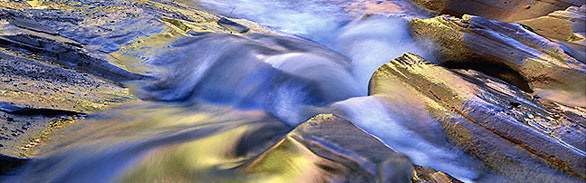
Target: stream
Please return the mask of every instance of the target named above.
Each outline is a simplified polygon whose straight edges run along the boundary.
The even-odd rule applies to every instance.
[[[40,150],[44,157],[32,161],[14,174],[7,177],[7,183],[17,179],[21,182],[97,182],[136,181],[156,179],[160,172],[172,171],[179,177],[189,177],[202,182],[216,181],[221,177],[239,177],[231,170],[256,154],[297,126],[318,113],[332,113],[343,117],[379,139],[390,148],[407,156],[416,164],[445,172],[465,182],[482,182],[483,178],[494,176],[477,160],[449,142],[440,125],[433,123],[429,116],[414,116],[404,115],[421,109],[405,109],[399,104],[384,104],[376,98],[368,95],[369,82],[373,73],[382,65],[406,52],[417,54],[433,62],[439,62],[434,56],[434,47],[431,43],[417,42],[409,35],[408,19],[429,17],[408,1],[373,1],[368,3],[392,3],[402,11],[372,12],[378,14],[365,16],[348,8],[352,1],[288,0],[196,0],[183,2],[229,17],[248,19],[283,34],[283,36],[257,33],[240,36],[225,34],[203,33],[173,41],[171,47],[148,61],[153,68],[152,79],[125,83],[132,87],[132,93],[142,100],[114,107],[106,111],[88,115],[82,122],[46,143]],[[256,182],[254,176],[240,181]],[[158,181],[183,181],[180,179],[162,179]],[[411,121],[424,121],[415,124]]]

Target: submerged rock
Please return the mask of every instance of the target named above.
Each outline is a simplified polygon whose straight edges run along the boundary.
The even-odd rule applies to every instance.
[[[298,182],[335,182],[340,181],[357,182],[460,182],[443,172],[438,172],[432,169],[413,165],[407,157],[394,151],[369,134],[344,119],[331,114],[321,114],[311,118],[294,129],[268,150],[238,169],[239,172],[261,177],[261,180],[286,180]]]
[[[534,18],[545,15],[553,11],[565,9],[570,6],[579,6],[583,4],[583,1],[577,0],[549,0],[545,1],[537,0],[518,0],[514,1],[504,0],[415,0],[413,1],[431,12],[437,14],[450,14],[456,16],[460,16],[466,14],[470,14],[501,21],[510,22]]]
[[[498,22],[480,17],[465,15],[462,19],[446,16],[441,16],[429,19],[413,19],[411,24],[412,34],[420,40],[429,40],[435,43],[438,48],[436,55],[443,60],[443,64],[449,67],[474,69],[479,70],[507,81],[526,91],[535,91],[539,96],[572,105],[586,106],[585,88],[586,84],[586,65],[567,53],[560,44],[553,42],[530,31],[518,24]]]
[[[351,72],[351,64],[348,58],[313,42],[297,38],[267,34],[249,34],[245,36],[239,36],[224,34],[207,33],[194,37],[187,37],[171,43],[172,47],[168,52],[164,52],[166,56],[153,59],[152,65],[158,66],[161,78],[153,82],[147,80],[135,94],[143,100],[174,102],[191,102],[202,101],[222,105],[231,105],[241,109],[263,109],[289,124],[296,125],[308,118],[299,116],[307,106],[326,106],[334,102],[361,95]]]
[[[4,181],[33,182],[45,181],[52,182],[85,182],[89,181],[106,182],[124,182],[167,181],[190,182],[198,181],[213,182],[328,182],[335,181],[360,182],[460,182],[446,174],[429,168],[413,165],[407,157],[394,151],[372,136],[342,118],[328,114],[322,114],[314,117],[292,130],[283,123],[268,115],[258,111],[242,111],[227,107],[205,105],[189,107],[156,103],[138,102],[134,105],[117,107],[112,111],[94,114],[94,118],[79,124],[65,134],[57,137],[41,147],[42,156],[31,160],[27,165],[15,173],[6,175]],[[162,110],[156,107],[162,105],[166,107]],[[61,151],[62,147],[70,150]]]
[[[170,0],[54,1],[1,1],[0,6],[0,166],[1,181],[14,182],[193,182],[460,182],[439,169],[452,172],[462,164],[446,162],[458,158],[474,161],[472,157],[449,154],[435,169],[413,164],[414,157],[436,161],[420,151],[451,152],[452,143],[475,157],[507,180],[550,181],[567,182],[585,178],[584,146],[586,113],[583,89],[586,68],[564,46],[541,37],[518,24],[501,23],[478,17],[466,16],[462,19],[445,16],[429,19],[413,19],[412,30],[416,38],[435,41],[440,48],[438,54],[452,70],[428,63],[418,56],[407,54],[381,67],[370,80],[370,96],[364,97],[356,78],[364,78],[364,82],[378,65],[370,62],[381,50],[398,45],[416,48],[397,20],[377,25],[374,21],[389,21],[373,16],[357,30],[342,30],[346,35],[340,43],[374,50],[350,58],[317,43],[293,36],[284,36],[250,21],[211,14]],[[332,15],[373,13],[392,14],[409,17],[424,17],[428,15],[408,1],[361,1],[327,0],[338,6],[327,22],[347,23],[345,19]],[[405,155],[388,146],[398,144],[383,142],[356,126],[388,122],[394,120],[408,121],[408,127],[387,125],[398,130],[392,132],[412,154]],[[559,9],[575,1],[533,4],[528,15],[532,18],[547,10]],[[516,11],[524,2],[493,16],[510,21],[527,18]],[[447,134],[443,136],[422,133],[420,139],[412,140],[399,130]],[[461,171],[475,176],[486,169],[473,161],[475,167]],[[362,108],[352,119],[342,104]],[[330,114],[317,115],[293,129],[292,125],[323,112],[349,115],[343,118]],[[376,42],[378,34],[394,39],[399,33],[402,40]],[[354,61],[368,65],[368,69],[358,72]],[[456,11],[451,2],[437,12]],[[477,69],[505,80],[515,86],[480,72],[459,69]],[[372,123],[351,123],[359,117],[368,118]],[[393,112],[384,119],[374,115]],[[363,30],[374,26],[383,26],[368,32]],[[303,1],[288,6],[303,5]],[[481,176],[478,181],[489,181]],[[380,60],[385,63],[391,56]],[[365,60],[357,57],[373,57]]]
[[[583,140],[586,136],[585,127],[586,116],[582,107],[568,106],[543,99],[538,99],[500,80],[475,71],[467,70],[458,70],[452,71],[431,63],[416,55],[406,54],[380,67],[373,76],[370,87],[370,95],[375,96],[390,106],[400,103],[402,108],[410,109],[422,116],[430,115],[429,121],[418,121],[423,124],[433,122],[439,123],[443,128],[450,141],[485,163],[486,166],[512,180],[524,179],[538,181],[577,181],[555,172],[561,170],[567,175],[586,178],[586,155]]]
[[[216,32],[240,34],[246,32],[270,32],[255,23],[239,19],[229,19],[200,11],[169,1],[134,1],[116,0],[104,2],[100,1],[62,1],[3,1],[0,6],[0,154],[18,157],[35,157],[34,149],[61,129],[81,120],[88,114],[107,109],[112,106],[138,100],[131,92],[127,82],[131,81],[152,79],[152,69],[146,61],[161,50],[168,49],[168,43],[179,38],[193,36],[205,32]]]
[[[4,182],[146,182],[156,181],[167,182],[171,181],[190,182],[199,181],[210,182],[233,178],[230,169],[247,159],[265,150],[291,128],[261,111],[243,111],[221,106],[201,105],[188,107],[181,105],[137,101],[131,103],[114,107],[108,111],[90,114],[88,118],[67,128],[39,146],[34,158],[17,171],[0,177]],[[244,178],[241,174],[232,181]]]
[[[135,100],[128,89],[113,79],[124,75],[110,75],[106,72],[99,72],[102,65],[98,62],[96,67],[87,66],[80,70],[64,68],[65,66],[54,64],[54,60],[49,56],[44,55],[45,52],[51,52],[43,48],[35,48],[24,46],[33,50],[18,48],[22,42],[4,43],[0,44],[4,48],[0,52],[0,100],[0,118],[2,130],[0,134],[0,153],[13,156],[30,156],[22,150],[30,149],[30,143],[36,144],[39,142],[28,142],[32,139],[38,141],[42,133],[48,133],[51,125],[63,119],[101,110],[109,106]],[[67,49],[66,54],[75,55],[81,52]],[[96,75],[90,73],[97,72],[108,75],[110,79]],[[81,62],[83,57],[71,56]],[[60,43],[52,43],[51,47],[56,48]],[[0,37],[0,42],[7,40],[6,37]],[[82,71],[89,68],[89,72]],[[109,69],[112,73],[117,71]],[[59,59],[60,62],[66,59]]]
[[[0,164],[1,162],[2,166],[0,166],[0,174],[4,174],[10,172],[26,163],[28,160],[29,159],[18,158],[7,156],[0,154]]]

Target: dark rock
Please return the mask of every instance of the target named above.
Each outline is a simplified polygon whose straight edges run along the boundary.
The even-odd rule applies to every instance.
[[[234,30],[239,33],[245,33],[249,31],[251,29],[247,27],[230,20],[225,18],[221,18],[218,22],[219,25],[226,27],[232,30]]]
[[[8,173],[25,164],[30,159],[19,158],[7,156],[0,154],[0,175]]]

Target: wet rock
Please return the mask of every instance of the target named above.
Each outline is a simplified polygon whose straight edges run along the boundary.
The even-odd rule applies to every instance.
[[[559,40],[564,45],[572,49],[570,53],[572,56],[580,60],[584,63],[586,60],[586,43],[585,39],[586,35],[586,5],[582,5],[581,7],[572,6],[564,10],[556,11],[544,16],[528,20],[518,21],[518,23],[525,25],[529,27],[538,34],[551,39]]]
[[[221,18],[218,22],[218,24],[224,27],[226,27],[230,29],[234,30],[239,33],[245,33],[249,31],[251,29],[247,27],[230,20],[226,18]]]
[[[129,93],[128,89],[122,87],[113,82],[94,76],[68,69],[62,68],[58,65],[52,65],[45,62],[49,62],[43,59],[37,60],[4,53],[0,53],[0,69],[1,71],[0,78],[5,81],[10,81],[0,83],[0,99],[5,103],[10,103],[15,110],[4,110],[13,113],[26,110],[40,110],[71,111],[74,113],[86,113],[98,110],[111,103],[119,103],[125,101],[134,99]]]
[[[438,171],[428,167],[424,167],[416,165],[415,166],[414,177],[412,178],[412,182],[417,183],[460,183],[462,182],[452,177],[444,172]]]
[[[242,30],[251,29],[246,33],[257,32],[271,32],[252,22],[240,19],[224,18],[240,26],[224,26],[217,23],[223,18],[218,16],[165,0],[145,1],[132,2],[123,0],[117,0],[108,2],[92,1],[75,2],[67,1],[40,1],[40,8],[32,9],[23,1],[14,1],[0,5],[0,19],[5,20],[3,26],[4,36],[17,37],[10,40],[34,40],[39,38],[48,39],[49,44],[55,42],[59,46],[59,42],[76,45],[88,52],[81,55],[72,54],[56,54],[65,56],[64,61],[69,61],[77,59],[85,59],[91,55],[90,59],[105,61],[110,64],[131,72],[144,74],[150,71],[144,62],[159,50],[168,48],[168,43],[184,36],[188,36],[196,32],[215,32],[241,34]],[[120,70],[112,66],[99,71],[109,72]],[[73,64],[88,64],[87,62],[73,62]],[[89,64],[105,65],[93,61]]]
[[[20,34],[15,35],[4,35],[0,41],[6,48],[14,50],[17,49],[23,49],[29,51],[38,56],[45,57],[46,61],[59,64],[65,67],[74,69],[84,73],[88,73],[117,82],[131,80],[135,80],[143,78],[144,76],[132,73],[113,65],[105,61],[95,57],[88,53],[78,45],[73,44],[62,43],[58,41],[32,35]]]
[[[546,15],[550,12],[567,8],[570,6],[579,6],[583,4],[583,1],[577,0],[549,0],[545,1],[533,0],[520,0],[516,1],[504,0],[429,0],[414,0],[415,3],[436,14],[450,14],[456,16],[461,16],[465,14],[470,14],[500,21],[510,22],[534,18]]]
[[[141,1],[133,2],[122,0],[105,1],[9,1],[0,3],[0,111],[3,115],[0,119],[1,124],[0,154],[23,157],[34,156],[28,149],[32,149],[30,139],[43,140],[50,137],[54,127],[66,120],[73,119],[81,115],[103,110],[109,107],[136,100],[125,82],[151,79],[150,69],[145,60],[163,49],[169,49],[167,43],[182,37],[192,36],[186,32],[218,32],[240,34],[240,32],[269,32],[257,24],[244,20],[223,18],[168,1]],[[227,27],[216,23],[222,20],[233,27]]]
[[[512,180],[520,179],[538,181],[579,181],[574,178],[567,178],[565,174],[586,179],[586,155],[583,140],[586,136],[586,116],[582,107],[572,107],[542,99],[537,99],[523,91],[500,80],[476,71],[468,70],[450,70],[431,63],[416,55],[406,54],[380,67],[374,74],[370,84],[370,95],[375,96],[388,106],[392,106],[399,102],[401,108],[410,110],[420,116],[431,116],[427,119],[417,123],[439,123],[443,128],[450,141],[485,163],[486,166]],[[565,173],[556,173],[558,170]]]
[[[8,173],[12,171],[16,168],[21,166],[27,162],[29,160],[27,159],[19,158],[7,156],[0,154],[0,174],[3,174]]]
[[[283,123],[258,111],[244,111],[222,106],[207,105],[188,107],[178,105],[138,101],[131,104],[116,106],[113,110],[91,114],[89,118],[70,127],[61,129],[62,133],[56,135],[51,139],[38,145],[36,155],[31,162],[18,172],[1,181],[15,182],[85,182],[92,180],[99,182],[140,182],[180,180],[187,183],[196,180],[205,180],[205,182],[214,182],[228,179],[232,182],[240,182],[244,176],[232,177],[222,173],[229,171],[235,165],[243,163],[243,159],[251,157],[265,150],[291,128]],[[115,169],[120,171],[95,171],[96,169],[111,170]],[[48,170],[53,171],[51,174],[41,173]],[[61,151],[65,148],[72,151]],[[136,126],[135,130],[128,129]],[[101,172],[99,177],[96,172]]]
[[[310,119],[293,130],[268,150],[238,169],[239,172],[253,175],[263,175],[266,180],[294,180],[304,182],[332,182],[339,181],[362,182],[459,182],[446,174],[427,168],[412,165],[411,161],[405,156],[392,150],[375,138],[354,125],[350,122],[331,114],[320,114]],[[443,178],[430,178],[439,176],[434,174],[443,174]]]
[[[60,65],[52,64],[42,57],[30,57],[26,54],[20,54],[4,49],[0,54],[0,79],[4,81],[0,83],[0,109],[2,116],[0,120],[1,127],[0,152],[2,154],[20,157],[28,157],[30,153],[23,152],[30,147],[23,147],[30,143],[28,139],[36,139],[42,132],[49,132],[44,129],[51,129],[50,125],[64,117],[71,117],[86,113],[90,113],[101,110],[109,106],[136,100],[127,89],[110,80],[64,68]]]
[[[568,104],[586,107],[586,100],[584,91],[586,86],[586,65],[567,53],[560,44],[553,42],[534,33],[518,24],[498,22],[480,17],[465,15],[462,19],[446,16],[441,16],[429,19],[413,19],[411,25],[412,35],[421,40],[430,40],[438,46],[437,55],[448,66],[457,68],[476,69],[500,78],[509,82],[526,91],[533,92],[539,96]]]
[[[351,68],[348,58],[307,40],[281,36],[249,21],[218,16],[181,5],[169,0],[135,1],[118,0],[108,1],[59,1],[5,1],[0,6],[0,174],[22,164],[21,159],[3,156],[26,157],[43,156],[11,179],[24,182],[55,181],[87,182],[142,181],[248,181],[252,182],[277,180],[313,182],[332,181],[379,182],[459,182],[445,173],[415,165],[405,156],[394,151],[350,122],[332,115],[318,115],[285,135],[289,127],[282,121],[298,123],[302,117],[285,116],[299,113],[301,105],[326,106],[334,102],[357,96],[350,73]],[[394,99],[397,93],[381,92],[381,71],[375,75],[371,94],[386,101],[401,100],[423,101],[429,109],[418,114],[432,114],[450,135],[453,141],[497,171],[514,178],[525,178],[527,174],[515,177],[520,168],[535,172],[548,172],[550,166],[577,177],[584,177],[581,160],[585,147],[580,140],[584,138],[584,108],[562,104],[533,96],[480,72],[460,70],[453,72],[438,66],[403,62],[392,70],[407,75],[402,69],[415,65],[427,67],[406,79],[394,73],[401,85],[417,97]],[[473,52],[464,54],[462,59],[447,60],[465,62],[472,58],[481,58],[511,71],[496,74],[526,90],[562,86],[583,79],[583,65],[571,66],[562,65],[569,60],[547,41],[543,49],[529,36],[516,42],[509,41],[511,47],[525,45],[538,51],[527,51],[536,56],[545,56],[556,66],[552,75],[541,76],[533,74],[550,65],[532,65],[527,68],[498,56],[480,57],[487,54]],[[345,11],[387,13],[412,6],[379,1],[369,1],[366,6],[351,5],[343,7]],[[85,121],[85,115],[116,105],[137,100],[127,87],[142,81],[153,85],[143,85],[144,99],[157,102],[139,102],[106,112],[112,115],[96,115]],[[507,34],[500,24],[480,19],[481,24],[488,22],[499,30],[490,30],[513,38],[509,32],[525,30],[511,28]],[[234,104],[222,110],[223,106],[203,105],[195,98],[216,104]],[[524,166],[526,160],[546,169],[533,170],[533,165]],[[65,127],[70,128],[58,137],[50,137]],[[89,125],[67,127],[82,120]],[[168,77],[159,78],[156,72],[169,72]],[[33,150],[38,144],[44,147],[39,154]],[[569,180],[560,175],[554,180]],[[454,57],[461,53],[446,51]],[[152,69],[157,63],[164,68]],[[461,31],[455,25],[452,32]],[[544,175],[537,173],[538,181]]]
[[[59,130],[64,128],[76,122],[85,115],[81,114],[74,114],[74,112],[43,109],[26,109],[26,108],[21,111],[11,112],[0,111],[0,138],[0,154],[22,158],[36,157],[35,153],[37,145],[43,143]]]

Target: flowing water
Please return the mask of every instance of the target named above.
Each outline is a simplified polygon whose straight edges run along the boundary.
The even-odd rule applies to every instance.
[[[87,182],[140,181],[131,178],[144,177],[156,178],[164,173],[176,174],[176,179],[159,179],[163,181],[216,180],[220,177],[237,176],[227,171],[257,153],[296,126],[316,114],[325,112],[334,113],[344,117],[380,139],[391,148],[408,156],[414,163],[444,171],[462,180],[468,181],[477,180],[487,174],[481,164],[450,144],[438,125],[416,126],[409,121],[431,121],[424,116],[405,117],[412,111],[420,109],[403,109],[400,104],[383,105],[381,101],[367,96],[369,81],[376,68],[408,51],[434,61],[432,45],[414,41],[408,33],[408,18],[427,16],[407,1],[378,1],[373,3],[392,3],[402,11],[373,12],[383,15],[360,16],[362,12],[351,11],[348,5],[351,1],[326,1],[308,0],[298,1],[276,0],[228,0],[222,1],[200,0],[186,3],[228,16],[252,20],[289,36],[254,34],[243,36],[207,33],[174,41],[170,48],[157,56],[149,63],[155,67],[154,80],[131,83],[134,92],[142,101],[116,107],[108,111],[90,115],[83,122],[47,143],[39,152],[43,157],[33,161],[7,180],[18,180],[26,182],[50,181],[55,182]]]

